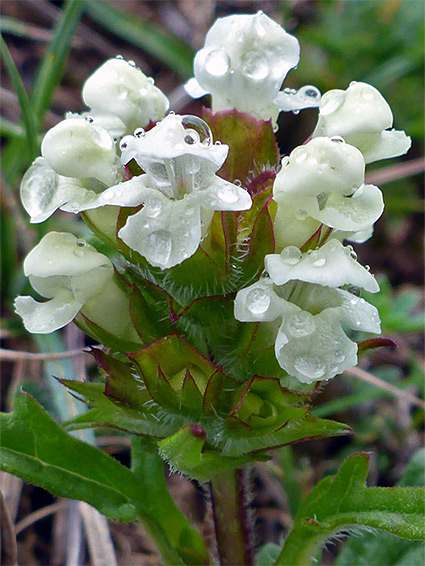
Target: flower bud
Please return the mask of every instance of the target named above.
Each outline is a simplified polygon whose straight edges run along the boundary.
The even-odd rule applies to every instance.
[[[70,118],[61,122],[48,131],[42,142],[41,150],[42,154],[47,160],[56,173],[67,177],[78,178],[88,178],[93,177],[106,184],[110,185],[116,182],[120,164],[116,152],[114,140],[106,130],[82,118]]]
[[[118,57],[107,61],[92,74],[86,81],[82,90],[83,101],[91,108],[91,113],[96,122],[104,126],[113,135],[121,136],[126,133],[132,133],[136,128],[147,126],[150,121],[155,122],[163,118],[169,106],[169,102],[166,96],[153,84],[153,79],[146,77],[142,71],[133,64]]]

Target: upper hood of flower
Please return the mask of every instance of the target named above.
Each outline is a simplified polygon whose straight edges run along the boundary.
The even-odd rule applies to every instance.
[[[213,111],[235,108],[264,120],[276,119],[278,110],[274,100],[288,71],[298,64],[300,51],[298,40],[289,34],[281,27],[262,12],[256,14],[228,16],[217,20],[207,34],[204,47],[195,55],[194,66],[195,77],[187,85],[187,90],[192,96],[197,97],[211,92]]]
[[[319,118],[312,136],[342,136],[346,142],[356,146],[363,153],[366,164],[381,159],[398,156],[407,152],[411,144],[410,138],[402,131],[388,130],[393,125],[393,116],[389,105],[377,89],[367,83],[359,82],[351,82],[346,91],[337,89],[326,92],[322,97],[319,107]]]
[[[111,131],[112,135],[121,135],[132,132],[138,127],[143,127],[148,125],[150,121],[154,122],[163,118],[169,106],[169,101],[162,91],[154,85],[154,80],[146,76],[132,61],[128,62],[119,57],[107,61],[92,74],[85,82],[82,91],[83,100],[90,108],[95,121]]]

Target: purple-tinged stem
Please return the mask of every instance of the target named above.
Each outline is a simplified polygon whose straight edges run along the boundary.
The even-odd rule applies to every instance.
[[[247,491],[246,470],[240,469],[227,471],[216,475],[211,481],[211,495],[218,551],[221,566],[252,566],[254,562],[253,535],[248,506],[249,499]]]

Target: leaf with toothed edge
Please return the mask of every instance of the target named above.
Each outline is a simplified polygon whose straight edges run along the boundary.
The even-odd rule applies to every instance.
[[[363,526],[381,529],[398,536],[414,540],[425,540],[425,524],[422,519],[425,501],[425,490],[421,488],[394,488],[366,487],[369,459],[367,454],[361,453],[350,456],[344,461],[335,477],[326,476],[310,493],[300,507],[295,518],[294,525],[275,564],[278,565],[292,564],[295,566],[310,563],[319,548],[331,537],[339,531],[358,526]]]

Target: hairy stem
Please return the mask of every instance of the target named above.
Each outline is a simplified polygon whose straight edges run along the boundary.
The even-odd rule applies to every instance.
[[[254,564],[254,559],[252,527],[248,510],[248,506],[246,478],[247,470],[231,470],[215,475],[211,482],[211,493],[218,550],[221,566],[239,565],[250,566]]]

